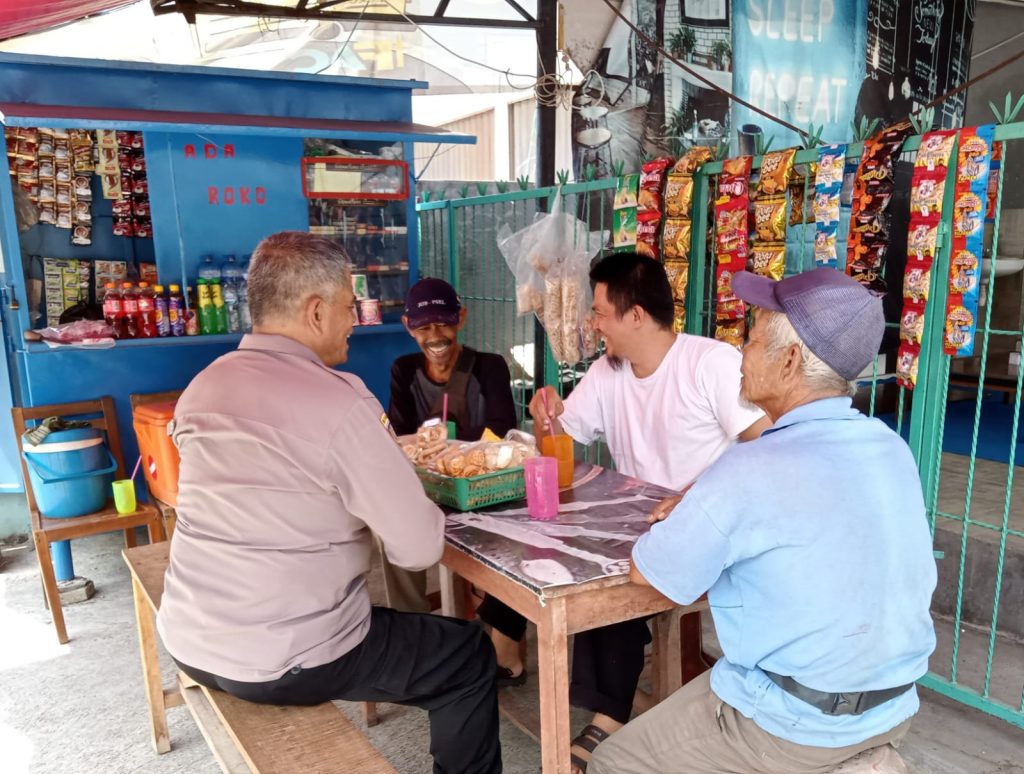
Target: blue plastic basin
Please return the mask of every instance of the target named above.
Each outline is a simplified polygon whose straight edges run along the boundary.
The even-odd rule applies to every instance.
[[[23,441],[22,451],[28,470],[31,484],[38,508],[43,515],[53,518],[66,518],[84,515],[100,510],[106,503],[111,493],[111,485],[116,463],[103,441],[102,433],[92,427],[51,432],[41,444],[33,446]]]

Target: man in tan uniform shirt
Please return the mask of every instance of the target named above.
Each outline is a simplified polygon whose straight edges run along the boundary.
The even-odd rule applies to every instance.
[[[374,531],[392,562],[401,568],[422,569],[439,561],[443,545],[443,514],[428,498],[389,430],[385,412],[358,378],[332,369],[346,360],[355,311],[347,255],[331,241],[302,232],[283,232],[264,239],[254,252],[249,277],[249,296],[254,328],[235,351],[218,359],[193,380],[176,406],[174,438],[181,455],[178,518],[157,626],[167,648],[182,669],[200,683],[251,701],[272,704],[314,704],[333,699],[384,701],[419,706],[429,711],[434,772],[501,772],[493,648],[478,624],[371,606],[366,585]]]

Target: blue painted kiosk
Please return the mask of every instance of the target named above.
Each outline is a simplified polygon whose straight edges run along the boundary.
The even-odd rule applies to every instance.
[[[25,407],[112,395],[116,402],[127,464],[138,454],[130,418],[129,394],[181,389],[208,363],[236,346],[241,334],[121,340],[110,350],[86,350],[26,341],[25,333],[46,323],[31,303],[38,294],[40,258],[125,261],[129,267],[155,262],[161,284],[194,285],[201,257],[247,256],[262,237],[279,230],[320,230],[344,242],[367,278],[371,294],[384,302],[384,324],[356,328],[347,369],[356,373],[385,402],[391,361],[415,346],[398,321],[400,299],[418,271],[413,169],[413,142],[472,143],[474,138],[412,123],[411,95],[426,83],[0,54],[0,121],[5,129],[30,127],[142,132],[153,238],[113,236],[112,202],[104,198],[98,174],[92,177],[92,244],[72,245],[69,230],[42,223],[18,233],[13,185],[0,185],[0,251],[3,257],[2,315],[11,401]],[[379,200],[359,194],[361,175],[345,165],[353,157],[387,165],[393,184]],[[20,470],[7,407],[0,405],[0,446],[3,452],[0,485],[20,486]],[[337,170],[305,168],[311,147],[343,157]]]

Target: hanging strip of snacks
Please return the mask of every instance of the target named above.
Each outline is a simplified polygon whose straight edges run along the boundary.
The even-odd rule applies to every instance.
[[[673,327],[677,333],[684,331],[686,318],[686,297],[689,275],[689,262],[692,233],[692,216],[694,183],[693,176],[701,166],[713,157],[712,149],[705,146],[693,146],[672,167],[668,174],[664,202],[665,220],[662,237],[662,249],[666,270],[673,293],[674,307]]]
[[[818,159],[814,193],[814,218],[816,226],[814,254],[815,266],[839,269],[837,256],[836,241],[840,217],[840,194],[842,186],[846,151],[846,144],[832,144],[820,149]]]
[[[115,236],[152,238],[152,229],[142,132],[98,130],[96,134],[99,153],[98,171],[101,175],[104,197],[113,200],[113,232]]]
[[[893,159],[897,157],[905,140],[913,131],[910,122],[903,122],[887,128],[865,141],[863,154],[856,175],[847,248],[846,272],[876,294],[883,295],[886,289],[881,272],[889,240],[889,217],[886,211],[894,188]]]
[[[993,151],[994,125],[961,129],[957,163],[952,244],[949,279],[949,290],[944,329],[943,347],[946,354],[954,356],[973,356],[980,291],[979,285],[985,220]]]
[[[936,252],[938,230],[942,214],[945,184],[952,147],[956,138],[956,130],[943,130],[927,133],[923,138],[915,162],[911,188],[911,208],[903,289],[903,308],[900,327],[900,346],[897,359],[897,378],[902,386],[912,389],[916,383],[920,348],[925,322],[925,312],[931,281],[931,272]]]
[[[660,158],[643,163],[637,198],[636,233],[636,253],[660,260],[659,249],[659,240],[662,216],[663,194],[667,169],[671,166],[672,160],[668,158]]]
[[[719,177],[715,206],[716,274],[716,319],[715,338],[737,346],[741,346],[746,334],[745,305],[732,291],[732,278],[737,272],[745,270],[749,255],[748,228],[749,186],[752,158],[745,156],[724,161],[722,173]]]
[[[38,210],[39,222],[71,231],[71,243],[77,245],[91,245],[92,201],[91,178],[94,168],[92,135],[89,131],[52,127],[10,127],[5,132],[10,172]]]
[[[758,274],[778,281],[783,278],[785,270],[785,242],[787,223],[787,202],[786,193],[790,181],[796,149],[792,148],[763,155],[756,195],[753,206],[753,222],[755,242],[751,252],[751,269]]]
[[[623,252],[635,250],[637,236],[637,204],[640,175],[636,173],[620,177],[617,185],[613,207],[613,247],[615,252]]]

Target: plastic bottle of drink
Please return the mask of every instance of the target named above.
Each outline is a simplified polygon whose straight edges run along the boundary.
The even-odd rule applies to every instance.
[[[169,295],[167,301],[167,317],[169,325],[169,335],[177,337],[185,335],[185,315],[184,300],[182,295],[180,286],[172,283],[169,287]]]
[[[159,336],[156,319],[156,305],[155,294],[148,282],[142,280],[139,284],[138,302],[139,324],[137,335],[140,338],[155,338]]]
[[[211,288],[206,279],[200,277],[197,281],[197,289],[198,299],[197,310],[199,333],[205,335],[216,333],[216,311],[214,307],[213,298]]]
[[[139,310],[139,295],[130,282],[124,282],[122,286],[123,310],[124,308],[126,338],[137,338],[140,336],[141,322]]]
[[[192,286],[186,286],[186,292],[187,306],[185,312],[185,336],[194,336],[200,334],[197,293],[196,288]]]
[[[253,329],[248,297],[248,268],[246,268],[238,289],[238,294],[239,312],[241,327],[244,332],[249,332]]]
[[[163,285],[158,284],[153,287],[155,298],[155,319],[157,330],[158,337],[166,337],[170,336],[170,324],[168,299],[165,293]]]
[[[222,286],[226,290],[229,285],[237,286],[241,281],[243,275],[241,264],[237,262],[235,255],[228,255],[221,267]]]
[[[208,281],[215,278],[220,279],[222,275],[220,267],[214,262],[212,255],[207,254],[203,256],[198,269],[198,277]]]
[[[105,283],[102,303],[105,322],[111,327],[115,339],[123,338],[125,333],[125,321],[122,295],[114,282]]]
[[[242,329],[239,304],[239,286],[235,281],[228,282],[226,281],[223,286],[223,295],[224,307],[226,314],[226,322],[227,332],[234,333],[239,333]]]
[[[222,287],[219,279],[212,279],[208,283],[214,307],[214,319],[215,333],[222,334],[228,332],[228,322],[227,311]]]

